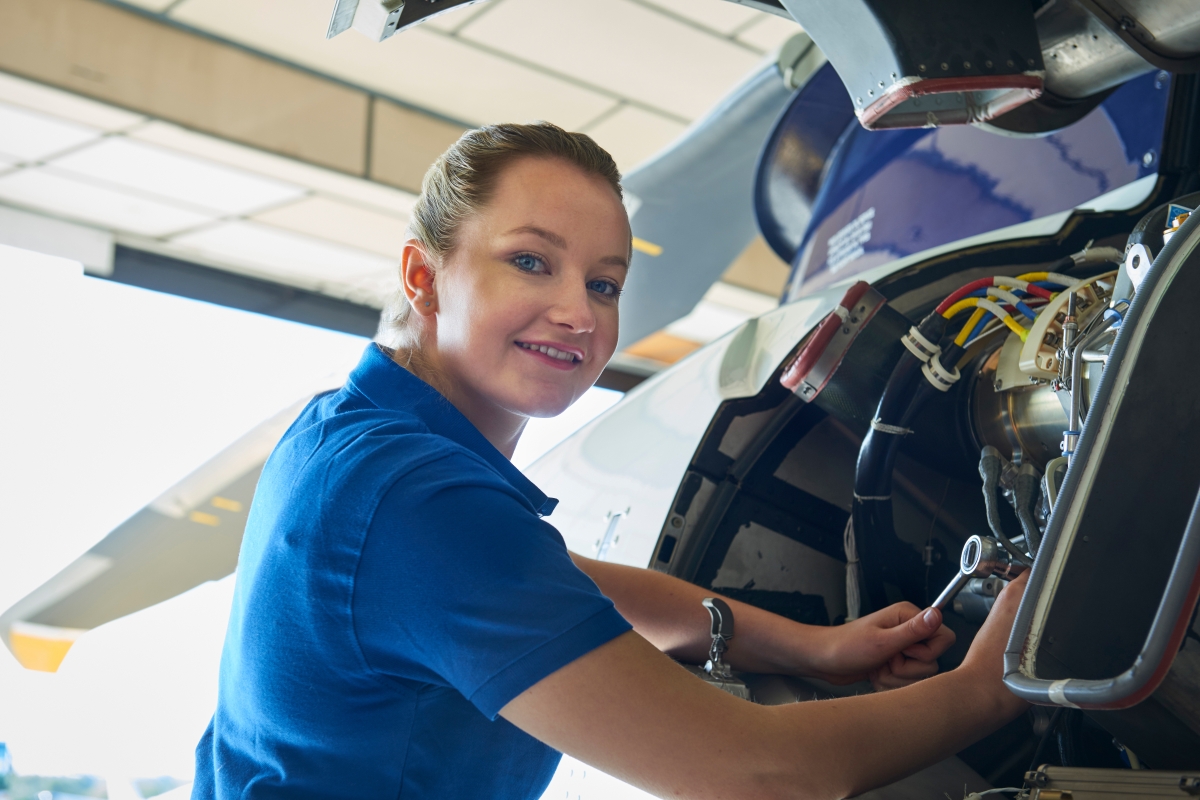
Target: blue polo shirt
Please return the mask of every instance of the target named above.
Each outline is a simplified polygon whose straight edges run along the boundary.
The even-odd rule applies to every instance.
[[[560,534],[542,519],[555,505],[500,454],[440,393],[398,365],[372,343],[343,389],[314,398],[284,436],[264,466],[245,530],[230,621],[222,654],[217,710],[198,748],[193,798],[538,798],[561,755],[496,715],[510,700],[552,672],[630,629],[613,605],[571,561]]]

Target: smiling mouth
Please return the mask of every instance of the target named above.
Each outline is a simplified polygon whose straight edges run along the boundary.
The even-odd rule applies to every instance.
[[[535,345],[517,341],[516,344],[523,349],[539,352],[552,358],[568,363],[578,363],[582,360],[573,354],[568,352],[561,351],[546,345]]]

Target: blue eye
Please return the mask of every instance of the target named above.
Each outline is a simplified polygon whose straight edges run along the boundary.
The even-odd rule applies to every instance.
[[[595,280],[590,282],[586,285],[589,290],[608,297],[618,297],[621,293],[620,288],[615,284],[606,280]]]
[[[545,265],[543,260],[537,256],[530,254],[521,254],[514,257],[511,262],[515,266],[522,271],[531,272],[539,271],[539,268],[544,268]]]

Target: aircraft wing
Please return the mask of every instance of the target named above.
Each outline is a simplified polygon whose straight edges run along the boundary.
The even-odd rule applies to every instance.
[[[763,144],[795,90],[825,61],[806,34],[799,34],[783,48],[781,62],[768,63],[733,90],[703,118],[691,126],[672,146],[626,175],[622,183],[628,195],[635,252],[622,300],[620,350],[690,313],[708,289],[757,234],[752,201],[755,169]],[[779,64],[786,62],[787,81]]]
[[[0,637],[19,662],[28,669],[55,672],[76,639],[88,630],[171,598],[205,582],[222,578],[234,572],[250,504],[262,467],[271,450],[313,395],[309,395],[254,428],[127,520],[34,591],[0,615]]]

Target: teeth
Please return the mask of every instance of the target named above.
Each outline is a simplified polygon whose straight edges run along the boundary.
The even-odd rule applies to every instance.
[[[534,345],[518,342],[518,345],[525,349],[537,351],[556,359],[571,362],[576,361],[576,357],[571,353],[560,351],[555,348],[544,345]]]

